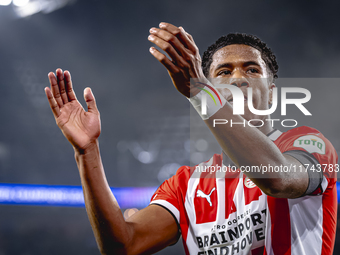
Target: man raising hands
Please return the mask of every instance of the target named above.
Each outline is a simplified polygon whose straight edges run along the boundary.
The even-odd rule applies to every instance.
[[[159,27],[150,29],[149,40],[167,53],[171,60],[152,46],[150,53],[165,66],[177,90],[191,101],[200,114],[200,101],[203,91],[207,91],[218,95],[221,100],[221,106],[208,105],[208,114],[202,117],[218,141],[223,151],[221,155],[215,154],[209,161],[201,163],[198,167],[206,167],[207,172],[197,172],[195,167],[182,166],[175,175],[161,185],[151,200],[151,204],[125,221],[107,182],[100,156],[98,140],[100,133],[100,120],[94,97],[90,89],[85,89],[84,95],[88,108],[87,113],[77,100],[73,91],[69,72],[58,69],[56,75],[49,73],[51,89],[46,87],[45,91],[58,126],[73,146],[84,192],[86,208],[99,248],[103,254],[150,254],[176,242],[182,233],[184,247],[187,254],[263,254],[312,254],[331,254],[334,245],[336,213],[335,179],[326,174],[304,171],[291,174],[283,173],[269,173],[264,176],[254,173],[243,174],[239,168],[254,165],[293,165],[304,168],[304,164],[335,164],[337,160],[336,152],[330,143],[315,129],[303,127],[282,133],[267,124],[260,128],[218,126],[214,127],[213,119],[231,119],[235,122],[257,118],[261,119],[270,117],[253,115],[246,106],[244,116],[232,114],[233,100],[229,89],[217,89],[207,82],[206,78],[216,78],[214,85],[228,83],[237,86],[245,93],[246,88],[251,87],[253,91],[253,104],[256,109],[266,110],[271,101],[277,69],[276,61],[268,47],[256,37],[240,34],[234,34],[223,37],[208,49],[203,58],[203,69],[197,47],[192,37],[182,29],[167,23],[161,23]],[[308,152],[308,148],[294,146],[294,142],[307,134],[320,139],[326,145],[325,154]],[[227,172],[221,175],[208,170],[213,166],[226,166],[232,164],[238,168],[236,172]],[[192,83],[189,79],[196,79],[200,82]],[[303,219],[303,215],[308,215],[308,222]],[[310,208],[315,208],[315,212],[310,213]]]
[[[216,138],[222,149],[222,155],[215,154],[208,162],[201,163],[193,170],[178,169],[177,174],[159,188],[151,203],[163,205],[175,214],[178,212],[184,242],[189,254],[249,254],[276,254],[332,254],[335,238],[337,205],[336,196],[336,174],[331,170],[337,167],[338,156],[332,144],[316,129],[304,126],[292,129],[284,133],[272,128],[269,115],[254,114],[250,109],[251,104],[255,110],[267,111],[273,99],[278,68],[275,56],[265,43],[258,38],[247,34],[232,33],[218,39],[203,55],[202,71],[200,70],[201,60],[192,37],[182,29],[167,23],[160,23],[159,28],[151,28],[149,40],[169,55],[170,59],[152,46],[150,50],[151,54],[166,67],[177,90],[187,97]],[[233,115],[233,95],[230,91],[234,86],[243,92],[245,113],[241,115]],[[254,167],[300,169],[292,172],[278,171],[261,172],[240,171]],[[205,93],[219,99],[219,104],[208,97],[206,114],[202,113],[202,98]],[[229,120],[235,125],[215,125],[214,120]],[[208,195],[214,208],[209,208],[210,203],[198,198],[200,194]],[[253,126],[240,124],[252,120]],[[322,149],[316,147],[316,141],[322,144]],[[215,169],[228,169],[224,172],[216,172]],[[239,171],[232,171],[231,166],[236,166]],[[252,92],[251,98],[247,93],[249,88]],[[226,231],[218,231],[224,227],[228,226]],[[210,78],[212,85],[205,79]],[[170,189],[176,196],[169,194]],[[220,85],[229,84],[228,88]],[[310,148],[307,144],[314,144]]]

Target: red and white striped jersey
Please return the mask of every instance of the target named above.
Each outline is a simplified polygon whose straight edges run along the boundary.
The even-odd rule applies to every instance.
[[[180,226],[184,247],[187,254],[207,255],[211,254],[216,255],[248,254],[252,255],[263,254],[309,254],[331,254],[334,245],[337,207],[336,198],[335,176],[325,173],[322,185],[311,195],[296,199],[280,199],[267,196],[243,173],[233,165],[228,165],[222,155],[215,154],[210,160],[194,167],[182,166],[174,176],[164,182],[157,190],[151,200],[151,204],[157,204],[164,207],[172,213]],[[333,147],[317,130],[307,127],[299,127],[284,133],[276,131],[269,135],[281,152],[296,150],[306,151],[314,156],[320,164],[337,164],[337,156]]]

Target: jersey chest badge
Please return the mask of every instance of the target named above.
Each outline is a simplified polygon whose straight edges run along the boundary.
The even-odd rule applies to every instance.
[[[252,188],[256,187],[255,183],[253,183],[253,181],[247,177],[246,177],[244,181],[244,185],[248,188]]]

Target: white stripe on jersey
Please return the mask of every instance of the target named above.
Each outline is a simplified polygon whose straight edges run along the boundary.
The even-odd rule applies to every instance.
[[[323,178],[321,185],[322,189],[322,191],[323,193],[326,189],[328,185],[328,181],[326,177],[324,175]]]
[[[218,204],[217,215],[216,220],[216,224],[221,225],[225,222],[225,179],[223,178],[217,178],[216,181],[217,190],[217,194],[218,200],[217,198]],[[222,170],[221,172],[223,172]]]
[[[197,187],[199,183],[200,178],[190,178],[188,184],[188,186],[185,201],[185,206],[186,210],[189,220],[192,224],[189,225],[187,237],[186,242],[186,244],[190,253],[191,254],[195,254],[191,252],[193,252],[197,253],[199,251],[198,248],[197,242],[193,234],[194,230],[192,228],[196,221],[196,219],[195,210],[191,209],[194,208],[194,199],[196,194],[195,193]]]
[[[166,208],[172,212],[172,214],[176,217],[178,224],[180,221],[180,214],[178,209],[170,203],[164,200],[155,200],[150,203],[151,204],[156,204],[164,206]]]
[[[266,211],[267,209],[266,218],[266,236],[265,241],[266,255],[274,255],[274,253],[272,247],[272,243],[271,226],[271,218],[268,206],[268,204],[266,204]]]
[[[292,199],[288,199],[289,208],[290,212],[291,232],[291,255],[302,255],[317,254],[321,254],[322,245],[323,223],[323,215],[322,196],[307,196],[302,198]],[[301,214],[302,211],[305,214]]]

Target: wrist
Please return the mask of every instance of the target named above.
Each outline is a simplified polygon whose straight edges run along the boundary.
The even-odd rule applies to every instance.
[[[195,97],[197,94],[201,92],[201,90],[196,87],[192,88],[190,90],[190,97],[189,98]]]
[[[99,144],[98,139],[94,139],[96,140],[92,141],[85,146],[81,148],[75,147],[73,147],[75,154],[80,156],[83,155],[89,155],[98,152],[99,148]]]
[[[209,80],[205,78],[203,74],[195,78],[191,78],[190,81],[190,96],[187,98],[191,98],[195,96],[202,91],[202,88],[206,87],[207,84],[210,84]]]
[[[196,110],[203,120],[207,120],[226,104],[226,99],[212,86],[207,83],[199,82],[195,82],[195,88],[200,91],[199,92],[189,98],[188,99]]]

